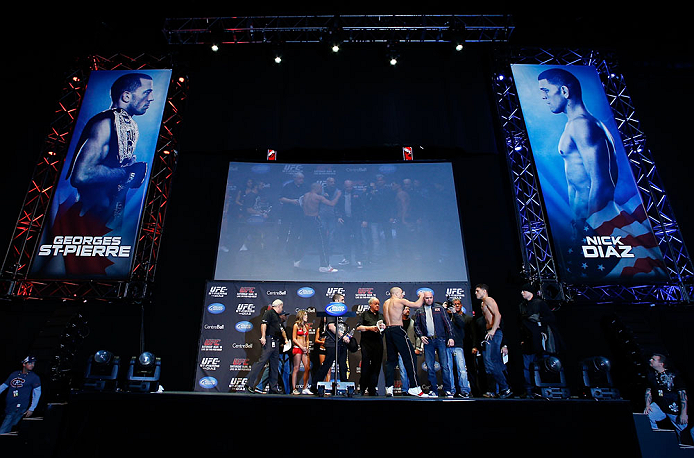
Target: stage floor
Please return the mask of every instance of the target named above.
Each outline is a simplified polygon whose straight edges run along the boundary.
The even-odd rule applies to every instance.
[[[630,403],[626,401],[602,401],[575,399],[558,400],[423,398],[404,396],[387,397],[284,395],[229,393],[166,392],[158,393],[106,393],[76,392],[71,395],[62,417],[61,432],[56,444],[57,456],[94,456],[95,450],[104,449],[121,453],[137,450],[136,456],[144,456],[144,451],[162,451],[171,447],[192,447],[198,452],[226,451],[235,452],[305,454],[308,446],[311,452],[353,457],[363,447],[372,446],[383,452],[412,454],[433,446],[437,453],[453,452],[458,453],[485,451],[486,455],[505,456],[509,453],[548,453],[565,456],[600,456],[615,453],[630,457],[641,456]]]

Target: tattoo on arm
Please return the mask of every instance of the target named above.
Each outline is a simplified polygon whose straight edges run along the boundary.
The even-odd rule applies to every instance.
[[[645,396],[645,400],[646,404],[648,404],[652,402],[652,399],[651,390],[649,387],[646,391]]]
[[[686,390],[681,390],[677,393],[679,394],[680,404],[680,412],[686,414],[687,412],[687,397]]]

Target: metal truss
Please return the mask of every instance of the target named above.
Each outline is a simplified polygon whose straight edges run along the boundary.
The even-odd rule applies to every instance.
[[[136,246],[134,252],[133,268],[127,281],[78,281],[52,280],[38,281],[27,278],[30,262],[37,246],[46,213],[63,165],[82,98],[85,90],[89,72],[93,70],[125,70],[173,68],[170,56],[158,57],[143,55],[132,57],[119,54],[110,57],[91,56],[79,68],[66,76],[63,93],[58,102],[54,118],[35,167],[0,273],[0,296],[30,299],[51,298],[60,298],[68,300],[81,300],[89,298],[107,300],[125,299],[141,300],[147,292],[147,285],[153,281],[169,193],[170,184],[177,160],[175,129],[181,122],[180,110],[187,96],[187,78],[173,76],[169,87],[169,91],[152,166],[152,170]]]
[[[523,270],[526,277],[543,285],[552,285],[557,293],[553,299],[562,301],[672,303],[690,302],[693,292],[694,268],[683,241],[672,209],[659,176],[622,76],[618,70],[618,64],[614,56],[593,50],[584,51],[571,49],[553,50],[537,48],[500,50],[497,54],[493,82],[498,113],[505,140],[507,161],[514,191],[517,222],[523,249]],[[510,73],[510,64],[584,65],[596,67],[612,110],[651,225],[664,257],[664,261],[671,280],[669,284],[651,285],[603,285],[595,286],[563,283],[556,270],[547,220],[518,96]]]
[[[510,15],[480,15],[338,15],[231,17],[171,18],[165,20],[164,32],[169,44],[209,45],[214,44],[283,43],[314,43],[335,41],[354,43],[401,42],[418,42],[425,43],[458,41],[471,43],[476,42],[507,42],[514,28]]]

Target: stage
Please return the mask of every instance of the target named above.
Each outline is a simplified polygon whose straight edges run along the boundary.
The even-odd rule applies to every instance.
[[[99,393],[73,392],[66,404],[59,406],[61,412],[46,412],[46,430],[51,420],[57,428],[52,456],[66,457],[115,455],[144,457],[148,453],[163,452],[175,447],[182,451],[189,448],[203,454],[223,452],[276,453],[291,455],[309,453],[348,456],[382,452],[411,454],[428,449],[430,453],[459,453],[476,452],[505,457],[508,452],[533,454],[544,453],[567,456],[606,455],[614,453],[630,457],[641,456],[631,407],[628,401],[489,399],[429,399],[406,396],[384,397],[360,397],[232,394],[179,392],[145,393]]]

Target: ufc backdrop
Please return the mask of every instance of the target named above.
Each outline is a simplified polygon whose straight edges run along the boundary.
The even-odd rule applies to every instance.
[[[213,281],[207,283],[198,350],[197,368],[194,392],[231,392],[242,391],[246,385],[248,373],[261,354],[260,335],[260,324],[265,310],[276,298],[284,301],[284,310],[290,314],[285,324],[287,336],[290,340],[297,310],[306,309],[309,313],[312,370],[316,370],[320,364],[317,353],[313,351],[316,330],[321,320],[315,312],[323,312],[335,293],[344,294],[347,309],[357,314],[343,319],[349,330],[354,329],[359,321],[361,313],[368,309],[369,297],[377,297],[381,303],[381,310],[392,286],[400,286],[405,293],[405,298],[413,301],[417,299],[417,291],[422,288],[429,288],[434,291],[434,301],[443,302],[450,298],[459,298],[469,314],[471,307],[468,282],[449,282],[422,284],[364,283],[314,283],[306,284],[290,282],[247,282]],[[360,374],[361,352],[348,353],[348,379],[358,385]],[[425,383],[427,374],[422,368],[423,356],[418,359],[420,380]],[[303,378],[303,367],[297,377],[297,383],[302,389]],[[378,383],[383,384],[384,377],[382,373]],[[355,332],[355,338],[360,339],[359,332]]]

